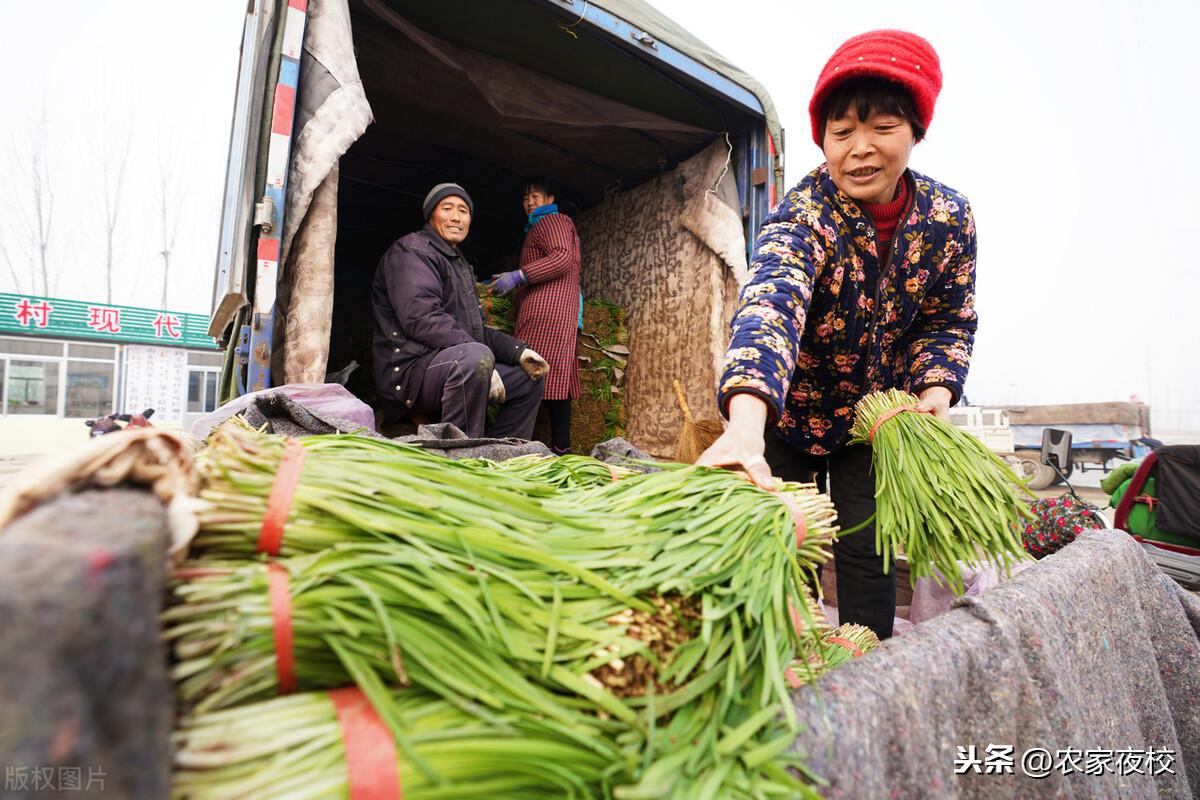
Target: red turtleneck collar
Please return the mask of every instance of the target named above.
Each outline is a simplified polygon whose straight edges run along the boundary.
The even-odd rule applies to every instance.
[[[881,264],[885,259],[901,217],[907,207],[910,197],[910,192],[907,181],[902,177],[898,184],[898,192],[896,198],[889,203],[881,204],[863,204],[864,209],[869,215],[874,223],[877,233],[877,248]]]

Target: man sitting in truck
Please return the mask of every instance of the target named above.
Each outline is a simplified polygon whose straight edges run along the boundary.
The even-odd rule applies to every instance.
[[[457,246],[468,236],[474,204],[463,186],[442,182],[432,188],[421,205],[426,225],[396,241],[382,257],[373,280],[373,291],[375,383],[381,430],[419,414],[453,424],[474,439],[484,435],[530,439],[543,392],[544,377],[550,368],[543,358],[518,339],[486,326],[477,296],[474,270]],[[488,401],[500,405],[491,427],[486,426]]]

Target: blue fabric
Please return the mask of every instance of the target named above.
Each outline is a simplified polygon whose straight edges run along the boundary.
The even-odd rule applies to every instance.
[[[552,214],[558,213],[558,208],[556,204],[552,203],[535,208],[528,216],[528,221],[523,231],[527,232],[543,217]]]
[[[584,318],[583,311],[583,297],[581,291],[580,294],[579,312],[578,319],[578,329],[582,330]]]

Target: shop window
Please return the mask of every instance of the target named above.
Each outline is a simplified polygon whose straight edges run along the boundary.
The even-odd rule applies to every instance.
[[[5,381],[6,413],[12,415],[58,415],[59,361],[24,361],[15,359],[9,361]]]
[[[222,368],[224,360],[224,353],[220,352],[202,352],[188,351],[188,366]]]
[[[113,403],[115,379],[115,365],[111,363],[69,361],[67,369],[66,404],[65,417],[73,417],[94,418],[108,415],[113,412]]]
[[[193,369],[188,372],[188,413],[206,413],[215,410],[217,403],[217,385],[219,372],[215,370],[199,370]]]
[[[116,347],[108,345],[97,345],[70,343],[68,346],[68,354],[69,358],[78,359],[99,359],[109,361],[116,361]]]
[[[54,356],[59,357],[63,356],[64,343],[60,341],[50,341],[31,339],[4,338],[0,338],[0,353],[16,355]]]

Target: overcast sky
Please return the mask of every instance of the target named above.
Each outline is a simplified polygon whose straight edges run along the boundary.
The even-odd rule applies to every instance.
[[[838,44],[851,35],[877,27],[901,27],[928,37],[941,56],[945,83],[927,139],[915,149],[911,166],[963,192],[972,200],[979,232],[978,305],[981,322],[967,393],[973,403],[1120,401],[1136,394],[1153,405],[1157,427],[1200,429],[1200,338],[1196,322],[1200,285],[1195,253],[1200,184],[1198,78],[1194,37],[1200,29],[1200,3],[1192,0],[969,3],[799,2],[654,0],[655,5],[759,79],[770,91],[787,133],[787,181],[793,183],[823,159],[810,139],[807,105],[817,72]],[[41,283],[27,232],[31,148],[45,109],[46,153],[56,199],[50,248],[53,295],[102,300],[105,292],[104,171],[114,172],[128,143],[128,162],[117,220],[116,303],[157,307],[163,284],[161,180],[171,181],[169,214],[180,213],[167,301],[174,310],[208,313],[244,0],[100,0],[36,3],[0,0],[0,71],[7,79],[0,101],[0,245],[0,290],[40,291]]]

